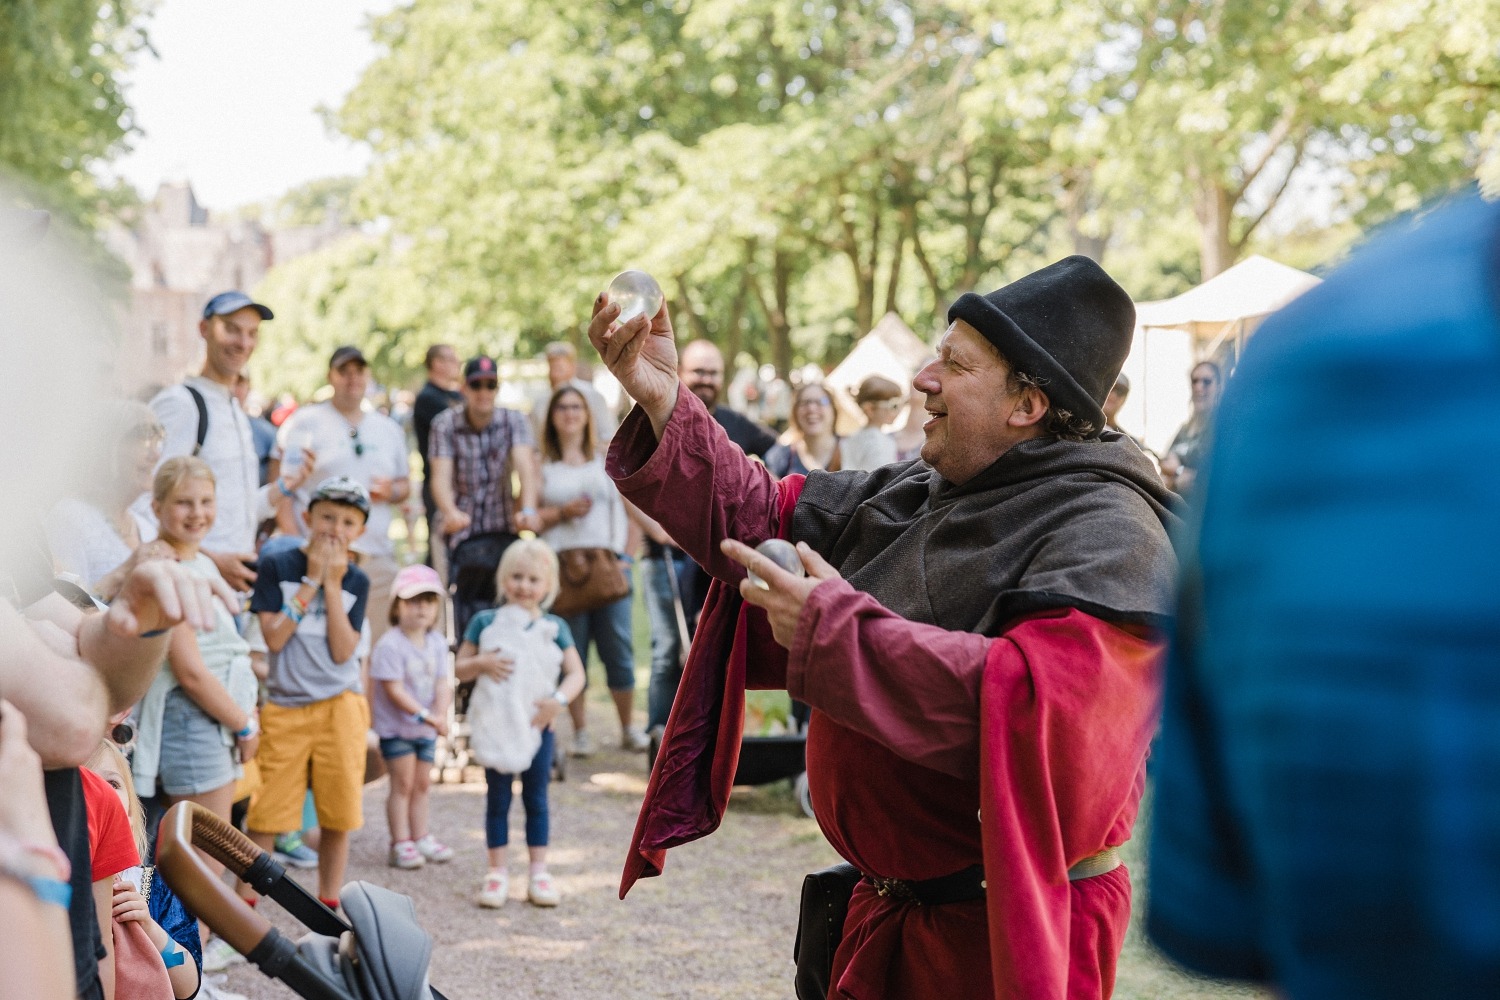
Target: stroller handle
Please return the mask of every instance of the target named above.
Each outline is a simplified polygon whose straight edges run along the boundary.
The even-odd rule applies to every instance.
[[[161,827],[158,861],[175,893],[184,901],[190,911],[199,915],[233,947],[242,954],[250,954],[270,933],[273,926],[219,879],[193,847],[199,848],[224,865],[232,874],[243,879],[251,865],[266,852],[201,804],[183,801],[168,810]]]

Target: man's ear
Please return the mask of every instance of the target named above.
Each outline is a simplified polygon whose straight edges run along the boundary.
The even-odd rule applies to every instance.
[[[1050,402],[1044,391],[1034,386],[1027,385],[1021,388],[1018,401],[1007,420],[1008,425],[1016,427],[1030,427],[1039,424],[1050,408]]]
[[[303,510],[300,515],[303,522],[306,527],[311,528],[311,523],[310,516],[312,507],[308,507]]]

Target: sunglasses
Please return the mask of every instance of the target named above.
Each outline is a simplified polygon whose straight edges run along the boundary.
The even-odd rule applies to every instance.
[[[477,391],[497,391],[498,387],[498,381],[494,380],[475,380],[467,383],[470,389]]]
[[[362,457],[364,450],[364,446],[359,437],[359,429],[356,427],[350,427],[349,434],[350,439],[353,444],[353,449],[356,457]]]
[[[112,726],[107,737],[123,752],[128,752],[134,745],[137,734],[136,728],[129,721],[123,721]]]

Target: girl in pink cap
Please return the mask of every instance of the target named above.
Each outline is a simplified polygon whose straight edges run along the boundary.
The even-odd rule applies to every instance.
[[[443,588],[438,573],[424,565],[405,566],[394,578],[389,616],[392,627],[373,648],[370,671],[373,690],[373,722],[391,781],[386,809],[391,841],[389,864],[402,869],[417,869],[429,861],[446,862],[452,858],[453,850],[433,837],[428,828],[428,792],[438,735],[446,736],[452,695],[447,643],[435,627]]]

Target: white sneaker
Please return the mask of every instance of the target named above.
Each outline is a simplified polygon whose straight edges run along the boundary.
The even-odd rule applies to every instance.
[[[594,744],[587,729],[576,731],[573,736],[571,751],[572,756],[581,758],[590,756],[594,751]]]
[[[389,865],[396,868],[408,870],[420,868],[425,864],[426,859],[412,840],[405,840],[392,845],[389,852]]]
[[[509,892],[509,885],[508,872],[502,871],[490,871],[477,897],[477,903],[480,907],[491,908],[500,908],[504,906],[508,898]]]
[[[235,964],[240,964],[246,961],[244,957],[225,941],[221,938],[214,936],[202,947],[202,968],[204,972],[220,972]]]
[[[638,727],[632,726],[623,731],[621,741],[622,749],[633,752],[644,752],[650,748],[650,737]]]
[[[226,988],[227,976],[222,974],[211,976],[206,976],[202,979],[198,996],[202,1000],[250,1000],[246,995],[231,991]]]
[[[415,842],[415,847],[422,857],[431,862],[446,862],[451,860],[454,855],[452,848],[436,839],[433,835],[429,833]]]
[[[550,873],[544,870],[531,875],[528,890],[528,899],[534,905],[540,907],[554,907],[560,904],[560,894]]]

